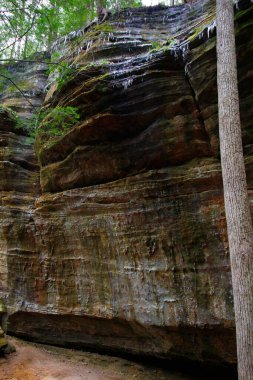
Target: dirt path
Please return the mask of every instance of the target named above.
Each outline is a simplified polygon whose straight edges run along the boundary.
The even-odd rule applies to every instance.
[[[152,368],[123,359],[107,356],[48,346],[44,345],[34,344],[12,338],[8,338],[10,342],[15,345],[17,352],[10,355],[5,358],[0,358],[0,379],[3,380],[96,380],[192,380],[192,378],[173,372],[169,373],[161,369]]]

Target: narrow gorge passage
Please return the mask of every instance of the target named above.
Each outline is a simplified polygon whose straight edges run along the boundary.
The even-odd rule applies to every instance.
[[[0,296],[5,301],[9,314],[8,331],[10,335],[40,343],[124,355],[177,361],[215,367],[236,368],[235,329],[226,225],[224,212],[218,136],[216,70],[215,2],[211,0],[198,0],[190,7],[186,5],[174,7],[160,6],[125,9],[100,23],[94,22],[57,39],[51,46],[51,51],[37,57],[37,61],[5,64],[5,69],[19,85],[36,107],[53,111],[73,107],[79,111],[76,123],[51,135],[48,120],[54,123],[54,117],[47,115],[39,126],[35,142],[25,128],[17,128],[17,116],[22,120],[32,118],[34,111],[17,89],[4,82],[0,100],[0,282]],[[253,3],[249,0],[240,0],[235,13],[238,68],[243,137],[249,189],[253,186],[252,154],[253,150],[253,92],[252,50],[253,46]],[[47,59],[55,59],[65,64],[62,69],[49,70]]]

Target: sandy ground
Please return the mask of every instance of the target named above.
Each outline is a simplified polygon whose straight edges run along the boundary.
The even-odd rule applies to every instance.
[[[14,338],[7,339],[16,347],[17,352],[0,359],[0,379],[3,380],[97,380],[191,380],[194,379],[176,372],[170,372],[160,369],[150,367],[119,358],[67,349],[25,342]]]

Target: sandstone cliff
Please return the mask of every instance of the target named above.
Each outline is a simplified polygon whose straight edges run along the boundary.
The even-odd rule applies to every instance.
[[[82,121],[62,136],[53,139],[42,129],[36,142],[37,162],[33,146],[22,131],[16,131],[11,114],[5,111],[0,112],[1,148],[1,211],[0,266],[1,294],[7,301],[10,312],[9,329],[11,333],[43,342],[170,358],[184,358],[201,361],[234,363],[236,359],[233,311],[229,259],[223,203],[218,144],[214,1],[197,1],[194,6],[167,8],[162,6],[124,10],[102,24],[94,24],[61,39],[54,44],[54,52],[72,68],[61,83],[52,73],[46,85],[46,63],[19,65],[8,69],[18,78],[21,71],[26,79],[23,90],[34,105],[41,105],[43,100],[42,88],[47,87],[44,107],[75,106],[79,109]],[[236,31],[243,134],[250,190],[252,182],[252,99],[253,4],[244,0],[239,3],[236,15]],[[28,102],[16,90],[14,94],[6,87],[2,102],[25,116],[32,111]]]

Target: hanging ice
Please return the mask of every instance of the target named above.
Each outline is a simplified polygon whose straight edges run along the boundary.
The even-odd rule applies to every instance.
[[[212,20],[214,21],[207,27],[207,34],[208,38],[209,38],[211,34],[212,34],[216,27],[216,20]]]
[[[122,82],[122,84],[125,90],[132,85],[133,81],[133,78],[130,78]]]

